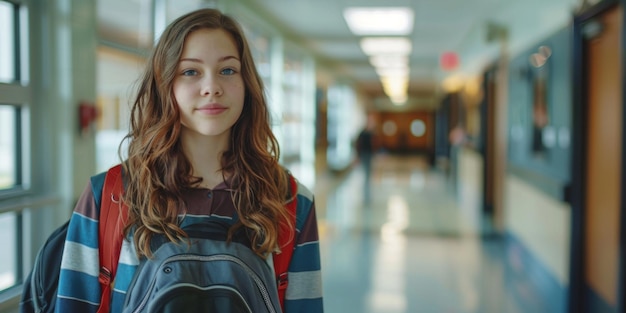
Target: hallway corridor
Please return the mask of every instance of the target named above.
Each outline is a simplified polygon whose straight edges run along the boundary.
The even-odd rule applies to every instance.
[[[481,234],[479,213],[474,209],[458,205],[453,187],[443,172],[430,168],[426,162],[418,157],[379,155],[374,163],[371,188],[371,203],[364,203],[363,171],[357,165],[349,172],[336,176],[323,172],[317,176],[315,194],[319,220],[325,300],[325,312],[332,313],[409,313],[553,313],[561,311],[562,303],[541,300],[543,293],[531,287],[530,281],[541,278],[541,274],[529,272],[523,273],[522,250],[505,244],[506,240]]]

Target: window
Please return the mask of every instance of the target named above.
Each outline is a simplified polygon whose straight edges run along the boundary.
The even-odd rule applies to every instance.
[[[29,76],[22,72],[20,61],[25,51],[20,43],[21,19],[24,15],[20,14],[20,5],[11,2],[0,0],[0,201],[7,192],[20,189],[23,180],[21,176],[22,168],[21,160],[23,159],[20,150],[22,146],[23,134],[22,129],[21,114],[29,101],[28,97],[29,91],[27,84],[23,78]]]
[[[5,190],[14,188],[19,184],[20,180],[18,173],[18,169],[20,166],[18,163],[19,158],[17,154],[17,143],[20,132],[18,126],[17,116],[19,115],[17,108],[12,106],[0,104],[0,186],[0,190]]]
[[[16,80],[16,69],[15,71],[17,45],[16,44],[15,17],[16,8],[15,5],[5,1],[0,1],[0,82],[12,82]]]
[[[411,123],[410,127],[412,135],[416,137],[421,137],[425,135],[426,131],[426,126],[423,120],[419,119],[414,119]]]
[[[2,252],[0,256],[0,294],[21,283],[23,271],[23,247],[21,239],[22,221],[22,206],[10,205],[11,201],[29,199],[33,196],[25,183],[31,180],[24,175],[26,162],[30,157],[23,152],[30,149],[24,149],[30,140],[26,138],[29,121],[24,118],[29,110],[32,92],[28,80],[28,63],[23,61],[29,60],[28,48],[27,13],[26,6],[19,0],[8,1],[0,0],[0,238],[2,238]]]
[[[388,120],[383,123],[382,132],[387,136],[393,136],[396,134],[397,130],[397,126],[395,122],[391,120]]]
[[[11,287],[17,283],[18,271],[19,270],[18,266],[17,240],[7,240],[3,239],[3,250],[0,254],[0,291],[4,290]],[[17,238],[16,234],[17,214],[12,212],[0,214],[0,236],[3,238]]]

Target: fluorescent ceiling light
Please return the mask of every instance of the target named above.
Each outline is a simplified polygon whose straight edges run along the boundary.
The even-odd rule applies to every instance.
[[[374,67],[379,68],[390,68],[407,67],[409,62],[408,60],[408,56],[404,55],[375,55],[370,58],[370,62]]]
[[[351,7],[344,10],[343,15],[351,31],[356,35],[407,35],[411,33],[413,29],[413,24],[414,15],[413,10],[407,7]]]
[[[398,99],[407,96],[408,83],[408,78],[390,77],[382,77],[381,80],[385,94],[390,97]],[[398,101],[401,102],[403,101]]]
[[[389,94],[402,94],[406,93],[408,86],[408,79],[399,78],[391,77],[382,77],[381,82],[385,91]]]
[[[398,67],[396,68],[376,68],[375,70],[378,75],[382,77],[408,77],[409,73],[409,68],[407,67]]]
[[[390,54],[399,55],[409,55],[412,49],[412,45],[411,41],[407,38],[403,37],[368,37],[361,39],[360,45],[365,54],[369,55],[369,56]]]

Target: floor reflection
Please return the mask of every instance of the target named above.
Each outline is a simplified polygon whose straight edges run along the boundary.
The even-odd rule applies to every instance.
[[[418,157],[397,157],[385,155],[376,159],[372,179],[372,191],[370,203],[363,202],[363,174],[358,166],[346,174],[336,176],[326,173],[317,176],[315,190],[321,234],[322,259],[326,312],[333,313],[358,312],[376,313],[380,312],[469,313],[516,313],[527,312],[511,292],[503,260],[506,252],[501,241],[497,239],[484,240],[472,217],[462,212],[443,173],[431,169],[425,161]]]

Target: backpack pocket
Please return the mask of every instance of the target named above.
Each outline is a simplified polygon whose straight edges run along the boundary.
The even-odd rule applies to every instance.
[[[151,309],[150,312],[159,313],[189,313],[212,312],[253,313],[252,309],[249,307],[241,293],[233,287],[225,285],[212,285],[205,288],[191,284],[177,284],[162,292],[159,298],[155,299],[154,303],[150,305]]]
[[[127,293],[123,312],[163,312],[191,313],[196,312],[232,312],[277,313],[281,312],[274,275],[268,264],[244,245],[236,242],[227,243],[219,240],[192,238],[190,244],[165,243],[154,253],[153,258],[144,260],[139,266]]]

